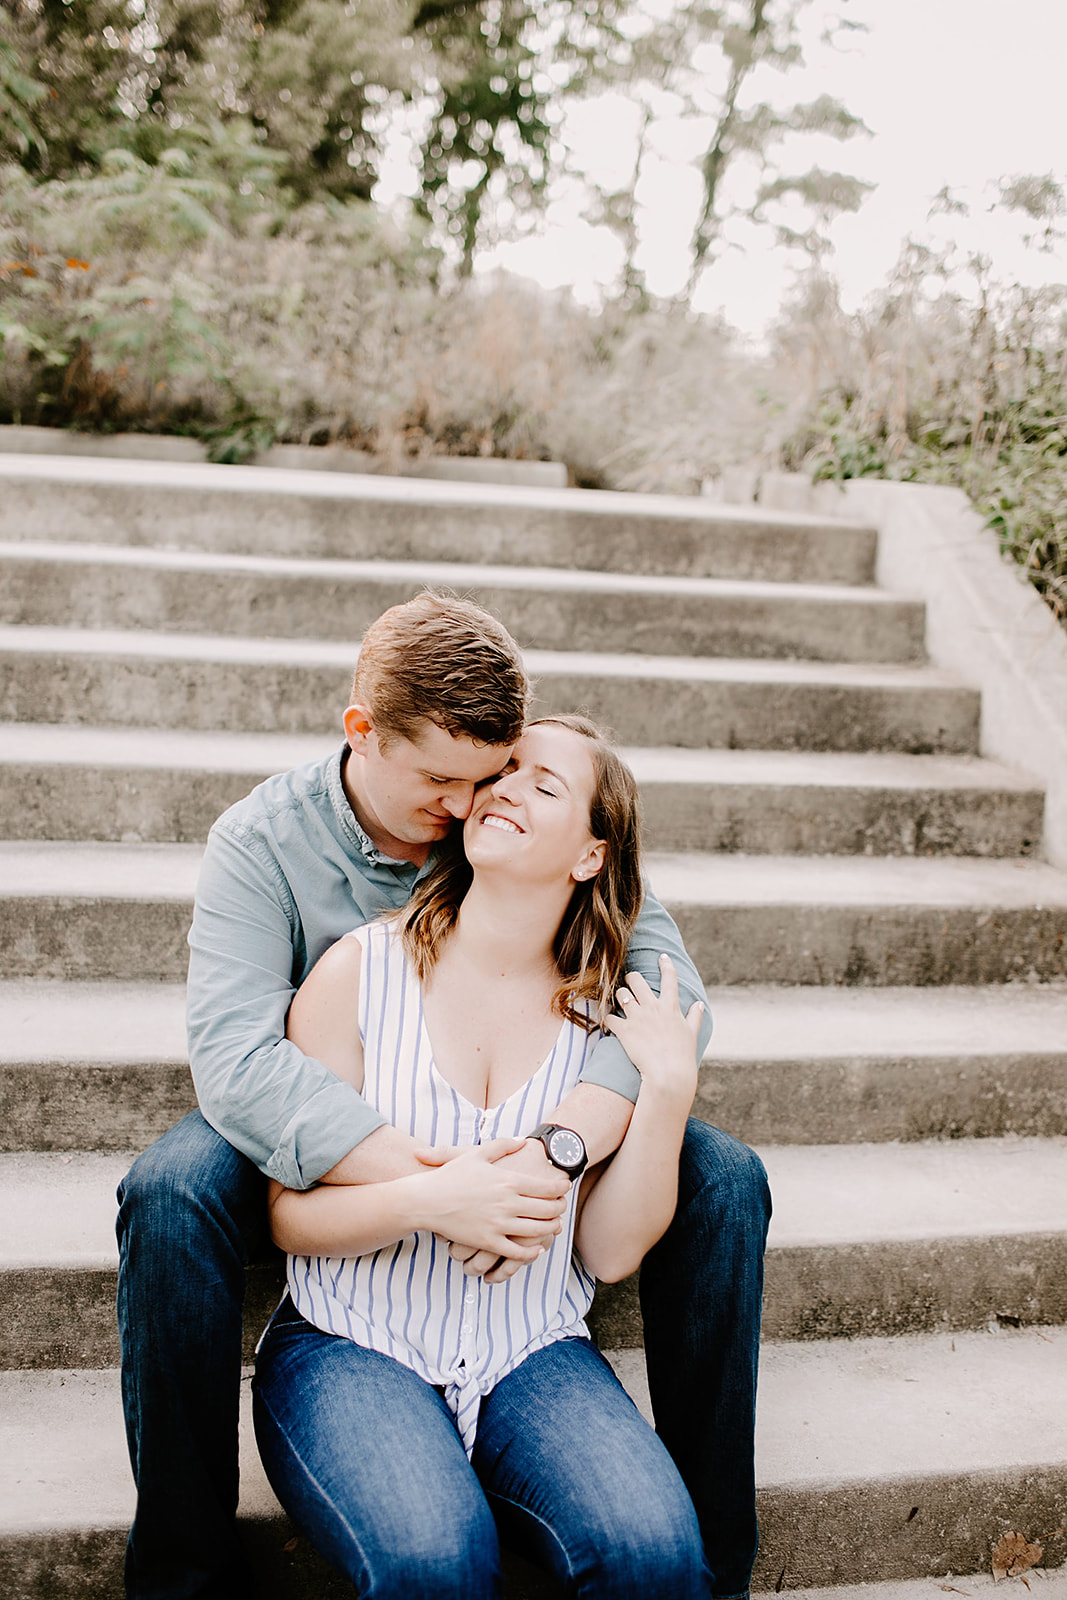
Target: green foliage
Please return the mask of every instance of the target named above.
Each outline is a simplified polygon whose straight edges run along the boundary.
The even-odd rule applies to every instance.
[[[873,476],[962,486],[1059,618],[1067,620],[1067,287],[1036,290],[993,283],[987,262],[972,257],[970,295],[949,287],[955,256],[908,245],[887,288],[865,313],[849,318],[841,312],[832,284],[822,275],[812,277],[778,329],[778,364],[805,378],[792,406],[792,430],[783,450],[786,463],[829,479]],[[1062,213],[1064,192],[1053,179],[1014,179],[1001,186],[1002,203],[1048,226]]]

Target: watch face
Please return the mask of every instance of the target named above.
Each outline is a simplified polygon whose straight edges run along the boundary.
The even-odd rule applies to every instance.
[[[550,1137],[549,1142],[552,1159],[562,1167],[570,1169],[580,1165],[585,1155],[584,1147],[580,1139],[568,1129],[557,1129]]]

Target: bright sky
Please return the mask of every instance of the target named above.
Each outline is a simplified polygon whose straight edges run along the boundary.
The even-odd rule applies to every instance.
[[[1067,116],[1063,80],[1067,56],[1067,6],[1060,0],[1030,0],[1016,9],[1000,0],[838,0],[837,12],[868,27],[867,34],[848,34],[836,51],[819,45],[817,35],[829,12],[828,0],[814,0],[805,70],[767,76],[765,91],[797,101],[830,92],[867,123],[874,135],[842,143],[810,137],[795,140],[787,164],[799,171],[812,164],[841,168],[878,185],[857,215],[839,219],[831,229],[836,251],[829,264],[842,283],[846,305],[855,305],[876,287],[892,267],[905,235],[952,237],[993,254],[1000,275],[1032,283],[1067,279],[1067,263],[1014,248],[1022,222],[988,210],[997,177],[1052,171],[1061,182],[1067,175]],[[581,220],[589,199],[577,185],[563,181],[536,236],[499,247],[481,257],[479,271],[505,267],[552,287],[571,285],[580,299],[594,302],[619,271],[620,247],[612,235]],[[673,294],[686,280],[686,248],[700,187],[690,159],[699,152],[687,127],[666,122],[657,136],[658,152],[642,187],[641,264],[653,293]],[[723,311],[730,322],[757,335],[789,286],[798,259],[761,232],[752,236],[744,253],[730,251],[705,275],[695,298],[698,309]],[[574,106],[562,130],[578,162],[605,183],[620,179],[633,152],[634,109],[618,96]],[[972,206],[975,218],[926,221],[931,198],[946,184]]]

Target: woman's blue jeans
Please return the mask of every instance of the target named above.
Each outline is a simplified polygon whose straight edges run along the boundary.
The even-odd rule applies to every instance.
[[[287,1301],[272,1324],[257,1361],[254,1395],[256,1435],[267,1472],[281,1501],[315,1546],[351,1581],[362,1600],[493,1600],[500,1592],[501,1572],[496,1516],[529,1554],[556,1576],[568,1596],[594,1600],[705,1600],[711,1591],[693,1504],[671,1459],[598,1352],[587,1340],[566,1339],[532,1355],[483,1398],[473,1459],[469,1463],[441,1393],[391,1357],[311,1327]]]
[[[245,1268],[268,1253],[264,1178],[194,1111],[140,1157],[119,1189],[119,1317],[127,1436],[139,1500],[127,1550],[126,1579],[130,1600],[241,1600],[252,1592],[234,1521],[238,1490],[237,1428]],[[751,1150],[718,1130],[691,1119],[682,1152],[679,1207],[672,1225],[641,1268],[641,1292],[645,1345],[657,1432],[677,1465],[697,1511],[716,1598],[746,1592],[757,1545],[753,1459],[754,1414],[764,1250],[770,1203],[764,1168]]]

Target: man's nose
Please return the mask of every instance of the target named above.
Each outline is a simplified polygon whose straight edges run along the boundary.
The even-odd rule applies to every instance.
[[[465,820],[471,812],[475,790],[475,783],[464,783],[449,788],[442,798],[443,808],[454,818],[458,820]]]

